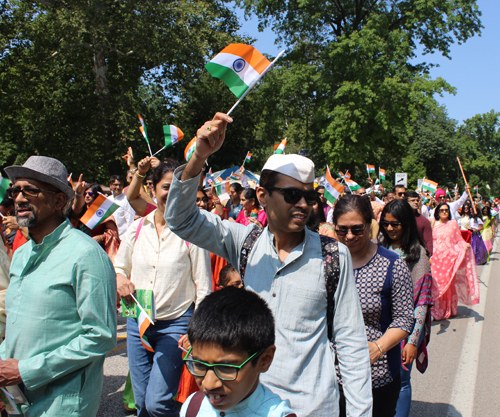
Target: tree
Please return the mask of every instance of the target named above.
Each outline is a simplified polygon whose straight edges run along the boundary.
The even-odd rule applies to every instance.
[[[162,140],[162,124],[168,124],[175,102],[181,91],[192,83],[197,68],[202,67],[208,57],[234,39],[238,25],[236,16],[220,3],[209,0],[156,2],[141,0],[134,1],[74,0],[70,2],[59,0],[41,0],[33,2],[12,0],[2,3],[0,11],[0,37],[3,52],[0,58],[0,107],[4,117],[0,123],[3,135],[0,139],[0,158],[5,164],[21,163],[32,153],[49,155],[58,158],[65,163],[70,171],[82,172],[89,178],[102,181],[112,172],[121,172],[120,156],[128,145],[141,144],[140,149],[147,150],[138,130],[138,112],[147,120],[150,134],[159,150]]]

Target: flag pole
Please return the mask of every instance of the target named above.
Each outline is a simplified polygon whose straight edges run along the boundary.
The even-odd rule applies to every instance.
[[[154,154],[150,156],[152,157],[156,156],[156,155],[166,148],[166,146],[163,147],[158,151]]]
[[[270,64],[262,73],[249,87],[233,106],[226,114],[229,115],[246,96],[254,86],[267,72],[280,57],[284,54],[285,50],[282,50]]]
[[[153,156],[149,142],[147,142],[148,147],[151,157]]]
[[[154,323],[150,316],[148,314],[145,310],[140,304],[133,294],[130,294],[130,295],[136,303],[136,304],[145,315],[152,325],[154,325]]]
[[[463,176],[465,184],[468,185],[468,183],[460,160],[458,156],[457,155],[457,159]],[[470,191],[470,187],[469,186],[468,192],[469,196],[471,199],[472,208],[474,209],[474,214],[477,214],[477,211],[474,202],[474,200]]]

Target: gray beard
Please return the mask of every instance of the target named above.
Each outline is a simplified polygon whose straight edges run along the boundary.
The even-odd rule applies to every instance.
[[[31,212],[29,216],[25,217],[20,217],[16,215],[16,220],[17,222],[20,227],[31,227],[35,225],[37,221],[37,219],[33,212]]]

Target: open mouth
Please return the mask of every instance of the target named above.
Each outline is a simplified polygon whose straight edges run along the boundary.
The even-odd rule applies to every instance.
[[[301,222],[305,223],[307,220],[307,214],[303,213],[294,213],[293,215],[292,213],[292,218],[297,221],[303,223]]]
[[[225,395],[215,394],[205,394],[209,400],[212,405],[219,405],[223,402],[226,397]]]

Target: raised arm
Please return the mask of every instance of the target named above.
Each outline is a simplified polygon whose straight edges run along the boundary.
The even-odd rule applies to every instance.
[[[148,204],[156,205],[151,198],[143,189],[142,183],[151,165],[151,157],[146,157],[139,162],[137,170],[134,174],[131,182],[127,190],[127,199],[132,207],[138,215],[143,216],[146,214]]]

